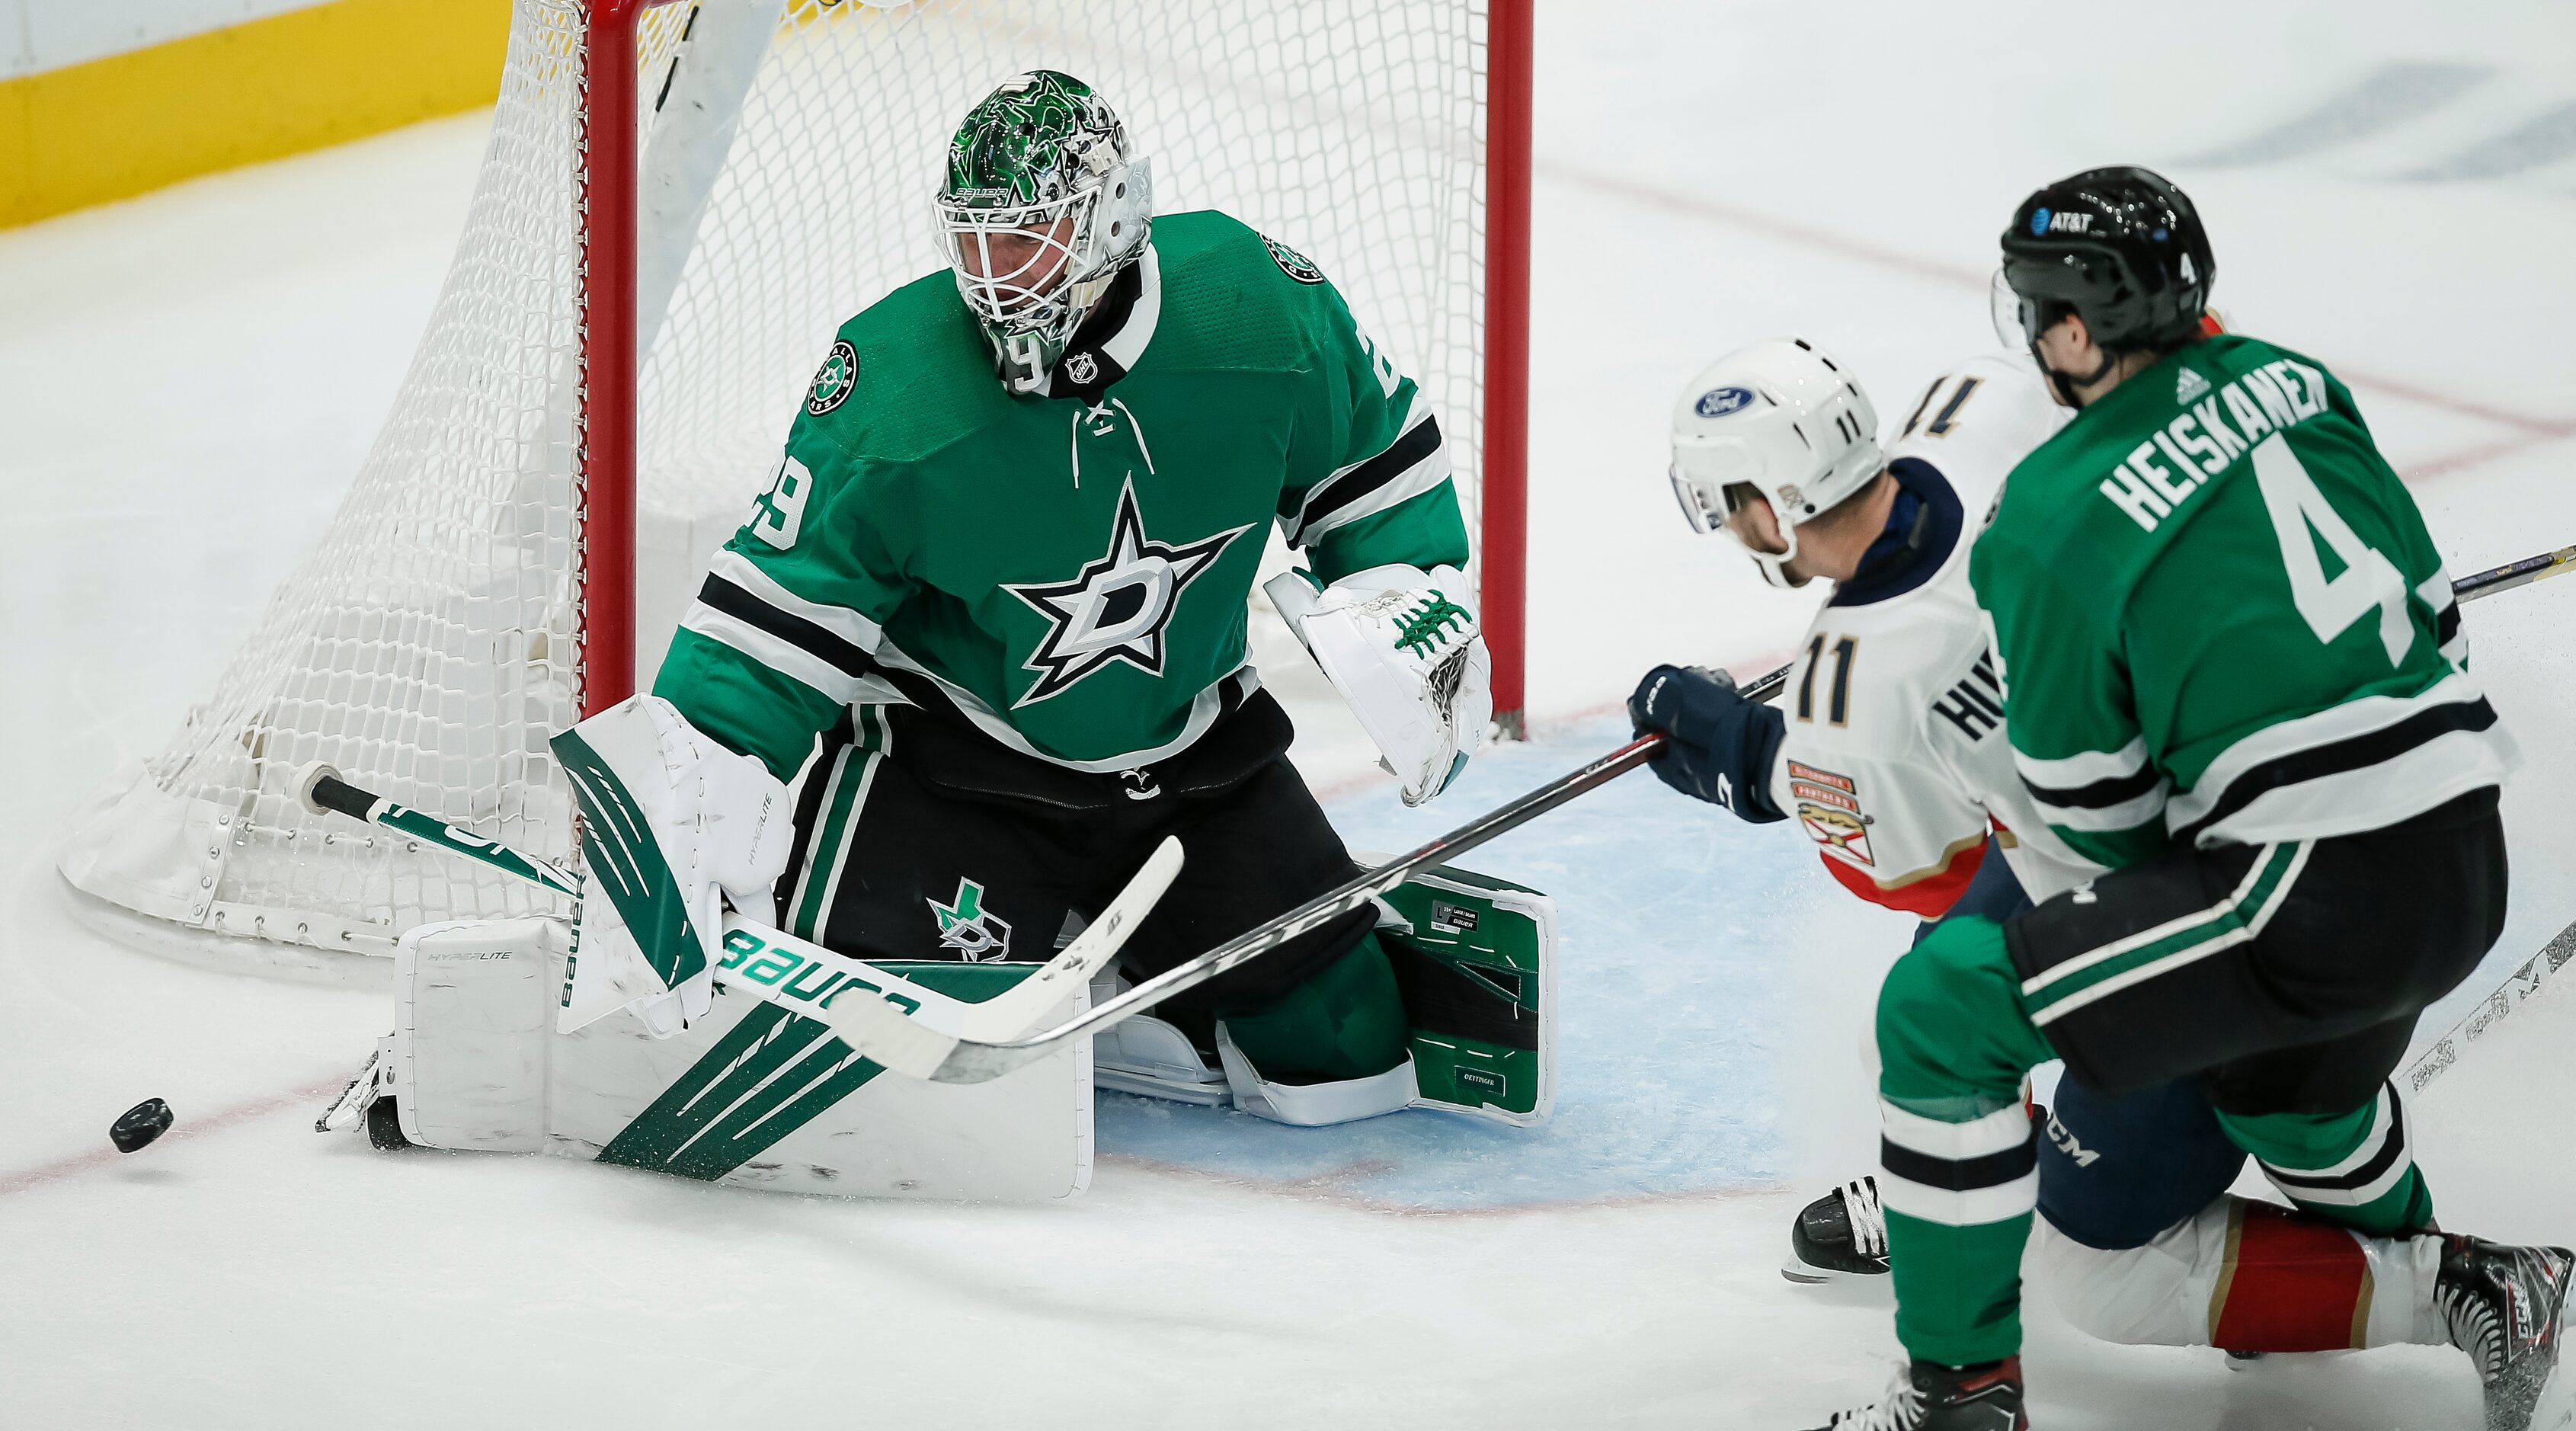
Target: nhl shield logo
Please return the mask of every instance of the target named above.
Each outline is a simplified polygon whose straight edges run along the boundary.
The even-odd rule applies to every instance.
[[[1098,375],[1098,365],[1094,355],[1087,351],[1078,351],[1069,356],[1065,366],[1067,376],[1075,385],[1088,386]]]
[[[854,347],[846,340],[836,341],[813,381],[806,404],[809,414],[820,416],[829,413],[842,404],[853,388],[858,362]]]
[[[980,883],[962,877],[953,904],[944,905],[934,899],[926,900],[938,924],[940,946],[957,952],[965,962],[988,962],[1008,959],[1012,925],[981,907],[985,891]]]

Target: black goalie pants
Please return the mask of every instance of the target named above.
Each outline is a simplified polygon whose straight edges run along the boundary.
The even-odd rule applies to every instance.
[[[928,730],[898,722],[890,733],[869,710],[830,739],[805,778],[789,872],[779,883],[780,926],[854,957],[897,960],[1044,961],[1115,896],[1166,834],[1180,838],[1186,861],[1174,885],[1122,948],[1121,963],[1132,982],[1163,972],[1344,882],[1356,871],[1347,850],[1285,755],[1267,754],[1213,788],[1170,780],[1091,781],[1113,804],[1061,782],[1029,795],[963,788],[943,777],[954,762],[907,762],[907,735]],[[1363,908],[1156,1008],[1208,1049],[1218,1018],[1265,1076],[1295,1083],[1370,1076],[1404,1061],[1408,1032],[1394,975]]]

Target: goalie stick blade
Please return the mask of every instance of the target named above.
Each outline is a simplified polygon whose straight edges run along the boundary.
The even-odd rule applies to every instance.
[[[1183,865],[1184,855],[1179,840],[1167,836],[1101,915],[1052,960],[997,997],[965,1008],[961,1033],[950,1034],[928,1026],[881,1000],[834,1003],[827,1011],[836,1034],[861,1055],[898,1074],[926,1081],[982,1082],[1051,1050],[1042,1047],[991,1071],[961,1071],[952,1055],[962,1040],[976,1044],[1007,1043],[1022,1039],[1106,965],[1165,893]]]
[[[1040,1021],[1111,962],[1132,933],[1154,909],[1179,872],[1185,859],[1178,839],[1167,835],[1127,884],[1094,921],[1048,963],[1002,995],[968,1009],[962,1037],[975,1042],[1002,1042],[1017,1039],[1034,1030]]]
[[[893,1072],[919,1080],[931,1080],[957,1045],[958,1038],[926,1026],[885,1000],[872,997],[837,1001],[824,1011],[836,1036],[859,1054]]]

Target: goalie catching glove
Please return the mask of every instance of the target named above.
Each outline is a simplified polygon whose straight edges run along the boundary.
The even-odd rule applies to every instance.
[[[1393,563],[1356,572],[1317,591],[1312,574],[1295,570],[1271,579],[1263,590],[1345,700],[1397,779],[1407,806],[1423,804],[1449,786],[1481,743],[1491,718],[1490,661],[1473,609],[1461,599],[1470,589],[1462,572],[1448,566],[1420,569]]]
[[[655,1037],[669,1037],[708,1012],[723,929],[723,896],[740,908],[766,901],[788,858],[793,833],[787,790],[759,760],[727,750],[689,724],[666,699],[640,694],[582,722],[550,742],[577,792],[586,887],[576,926],[574,963],[558,1027],[570,1033],[621,1006],[632,1010]]]

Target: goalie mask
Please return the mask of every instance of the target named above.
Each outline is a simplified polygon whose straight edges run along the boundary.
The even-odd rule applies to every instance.
[[[1701,534],[1723,531],[1735,537],[1726,517],[1751,502],[1764,502],[1773,513],[1785,550],[1770,553],[1745,546],[1770,584],[1785,587],[1803,584],[1789,579],[1782,567],[1798,553],[1798,528],[1864,488],[1885,465],[1874,408],[1863,390],[1831,358],[1803,339],[1785,338],[1759,343],[1730,354],[1697,375],[1673,410],[1671,482],[1686,519]]]
[[[1113,111],[1083,82],[1056,71],[1038,70],[1013,76],[973,108],[953,135],[937,204],[939,237],[962,296],[995,351],[998,372],[1015,391],[1037,391],[1084,317],[1143,250],[1152,220],[1147,161],[1130,156],[1124,128]]]

